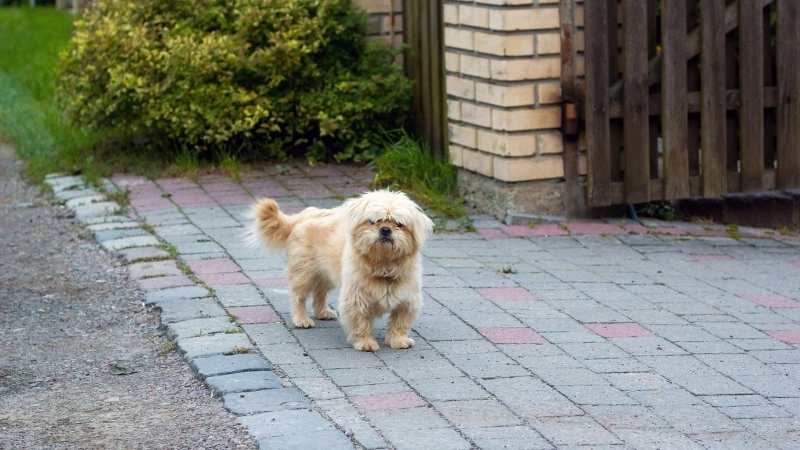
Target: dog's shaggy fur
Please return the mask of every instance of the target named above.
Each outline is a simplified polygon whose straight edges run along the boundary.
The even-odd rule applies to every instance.
[[[288,256],[288,276],[292,298],[292,321],[296,327],[306,328],[315,326],[306,309],[306,298],[311,294],[316,318],[323,320],[335,319],[338,315],[326,303],[326,294],[337,285],[341,288],[338,306],[341,323],[353,348],[364,351],[377,351],[379,346],[373,335],[373,319],[387,312],[391,313],[384,343],[393,348],[409,348],[415,344],[408,334],[422,304],[421,283],[421,247],[432,230],[432,221],[404,193],[383,190],[366,193],[332,209],[308,208],[295,215],[283,214],[273,199],[260,200],[253,208],[253,235],[270,247],[286,248]]]

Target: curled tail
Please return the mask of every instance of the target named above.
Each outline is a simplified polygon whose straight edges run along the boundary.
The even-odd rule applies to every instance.
[[[288,238],[292,231],[294,225],[285,214],[280,211],[277,202],[272,199],[262,199],[255,204],[251,210],[251,215],[253,222],[250,231],[250,239],[251,243],[260,242],[269,247],[278,248],[284,248]]]

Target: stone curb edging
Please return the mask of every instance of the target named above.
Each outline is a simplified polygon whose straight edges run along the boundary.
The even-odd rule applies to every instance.
[[[312,408],[311,400],[301,391],[275,374],[270,363],[257,349],[235,321],[213,295],[212,291],[199,282],[188,278],[185,286],[149,289],[145,291],[144,306],[160,310],[161,323],[195,373],[214,393],[222,398],[225,408],[236,415],[262,448],[299,448],[321,442],[329,449],[350,448],[359,446],[332,421]],[[182,277],[186,274],[177,266],[178,260],[165,250],[162,242],[147,229],[140,219],[127,213],[121,205],[109,199],[108,193],[120,191],[109,179],[102,180],[100,189],[90,186],[82,177],[51,173],[43,181],[50,187],[55,198],[74,214],[75,218],[92,232],[95,239],[102,247],[123,260],[131,278],[139,282],[160,277]]]

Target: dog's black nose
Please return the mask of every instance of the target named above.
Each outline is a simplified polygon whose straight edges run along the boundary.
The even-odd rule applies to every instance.
[[[380,236],[383,237],[388,237],[391,235],[392,231],[389,227],[381,227],[380,230]]]

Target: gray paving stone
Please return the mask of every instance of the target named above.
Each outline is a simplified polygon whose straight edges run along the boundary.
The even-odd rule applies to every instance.
[[[204,287],[198,286],[185,286],[158,290],[152,290],[146,293],[145,302],[146,305],[156,305],[181,299],[188,299],[206,297],[210,295],[210,291]]]
[[[325,443],[325,449],[349,449],[353,448],[352,442],[316,411],[306,410],[281,410],[242,417],[238,419],[258,441],[261,448],[271,448],[303,450],[316,447],[321,443]],[[300,434],[298,430],[304,430]]]
[[[321,409],[328,418],[345,431],[346,435],[351,436],[358,443],[366,449],[384,448],[388,446],[385,440],[368,424],[357,410],[344,398],[316,401],[315,405]]]
[[[693,450],[701,450],[705,448],[677,430],[667,428],[653,429],[644,429],[618,428],[613,432],[633,448],[638,449],[670,449]]]
[[[170,335],[176,338],[188,338],[217,333],[237,331],[241,332],[241,329],[227,316],[212,317],[188,320],[169,324],[168,328]]]
[[[125,263],[130,264],[141,261],[162,259],[166,259],[170,257],[169,252],[157,247],[135,247],[137,248],[132,248],[121,250],[117,252],[119,256]]]
[[[371,385],[374,384],[391,383],[400,381],[401,380],[388,369],[383,367],[372,367],[370,368],[346,369],[330,369],[325,371],[335,384],[339,386]]]
[[[383,366],[383,362],[372,353],[355,351],[351,348],[343,349],[331,349],[309,350],[308,353],[310,357],[314,359],[321,368],[326,369],[357,368],[374,367]]]
[[[482,380],[481,384],[501,401],[507,405],[517,414],[528,419],[539,417],[570,416],[584,414],[581,410],[560,393],[533,377],[519,377],[517,378],[500,378],[488,380]]]
[[[558,386],[557,390],[573,402],[579,405],[626,405],[637,404],[638,402],[625,394],[624,392],[612,386],[604,385],[575,385],[571,386]]]
[[[296,339],[289,331],[283,323],[268,323],[266,324],[243,324],[242,327],[250,338],[257,346],[277,344],[288,343],[296,343]]]
[[[218,334],[214,335],[180,339],[177,341],[178,345],[185,354],[186,358],[191,359],[203,356],[207,356],[228,353],[232,353],[238,349],[252,349],[252,345],[246,337],[242,334]]]
[[[308,409],[311,405],[309,399],[304,396],[302,392],[295,388],[268,388],[268,389],[245,392],[240,392],[230,393],[223,396],[223,400],[226,408],[233,413],[239,415],[247,415],[265,412],[292,409]],[[208,382],[212,383],[215,377],[211,377]],[[248,374],[257,374],[260,372],[248,372]]]
[[[537,431],[542,434],[545,438],[559,446],[592,446],[614,444],[622,443],[619,439],[601,426],[590,417],[576,416],[578,417],[556,417],[542,418],[531,420],[531,426]]]
[[[283,343],[279,344],[263,345],[258,344],[258,348],[262,353],[271,363],[283,366],[286,364],[304,364],[313,362],[301,346],[295,343]]]
[[[783,375],[737,375],[733,378],[741,384],[766,397],[800,397],[800,380],[792,379]]]
[[[671,386],[670,381],[659,375],[651,373],[641,372],[629,372],[627,373],[607,373],[604,376],[612,385],[623,391],[631,391],[654,390],[665,389]]]
[[[344,393],[328,379],[323,377],[305,377],[303,378],[293,378],[292,380],[298,388],[304,392],[309,397],[314,400],[326,400],[340,398],[344,398]]]
[[[494,352],[490,353],[468,354],[454,355],[450,357],[451,361],[459,368],[472,377],[481,378],[510,377],[523,376],[528,374],[526,370],[519,364],[500,352]]]
[[[386,436],[397,450],[456,450],[469,449],[472,447],[470,443],[463,439],[456,431],[451,428],[431,428],[416,430],[412,433],[402,430],[388,430],[384,432]]]
[[[215,287],[215,294],[219,301],[226,307],[235,306],[246,306],[263,305],[267,303],[258,291],[255,286],[249,285],[223,285]]]
[[[207,298],[197,298],[195,299],[176,299],[168,301],[164,301],[157,304],[161,312],[160,316],[161,322],[166,324],[194,319],[216,317],[227,317],[225,312],[213,299]]]
[[[686,353],[683,349],[660,337],[656,336],[647,336],[643,337],[621,338],[612,339],[613,343],[628,353],[635,356],[654,355],[681,355]]]
[[[461,372],[455,366],[432,350],[421,350],[412,352],[406,351],[389,352],[377,353],[382,361],[392,370],[405,380],[447,378],[460,376]]]
[[[654,414],[646,407],[639,405],[599,405],[593,406],[589,405],[582,407],[590,416],[607,429],[614,431],[619,428],[649,429],[660,428],[669,428],[669,424],[661,418]]]
[[[728,433],[700,433],[692,436],[694,440],[703,445],[704,448],[712,450],[745,449],[752,450],[775,450],[775,444],[769,442],[749,432],[730,432]]]
[[[141,223],[134,221],[127,220],[129,221],[116,222],[104,223],[89,225],[86,228],[93,232],[97,232],[113,230],[132,229],[141,227]]]
[[[462,430],[479,448],[486,450],[515,449],[524,449],[528,450],[543,449],[549,449],[553,448],[540,434],[531,428],[526,426],[502,426],[498,427],[469,427]]]
[[[425,406],[421,407],[374,410],[369,410],[364,413],[369,421],[379,430],[385,434],[393,430],[403,430],[410,432],[417,430],[431,428],[443,428],[449,426],[448,422],[440,416],[436,410],[430,407]]]
[[[567,353],[580,360],[617,358],[625,358],[629,356],[628,354],[612,344],[607,342],[600,342],[596,343],[571,343],[559,344],[559,347]]]
[[[159,246],[160,242],[154,237],[150,235],[130,237],[105,241],[100,244],[108,250],[115,251],[138,247],[148,247]]]
[[[100,231],[96,231],[93,233],[96,240],[101,243],[107,241],[140,236],[147,236],[150,234],[139,228],[126,228],[122,229],[117,229]]]
[[[191,360],[191,365],[201,378],[218,375],[223,375],[240,372],[260,370],[270,370],[271,366],[264,358],[259,355],[251,353],[246,354],[218,355],[195,358]]]
[[[738,431],[743,429],[743,427],[719,412],[714,408],[705,404],[701,405],[684,405],[672,404],[664,407],[660,406],[654,406],[654,412],[663,418],[679,431],[689,434],[708,432],[725,432]]]
[[[282,387],[280,379],[271,371],[248,371],[222,375],[213,376],[206,378],[206,382],[217,394],[221,395],[233,393],[240,393],[268,389],[277,389]],[[253,401],[255,402],[260,397],[256,397]],[[243,410],[246,407],[242,405]]]
[[[75,214],[76,219],[84,223],[86,220],[98,217],[113,215],[117,214],[121,209],[117,203],[105,201],[107,202],[99,202],[75,207],[73,210]]]
[[[442,413],[447,419],[458,427],[501,426],[518,425],[522,422],[509,409],[497,401],[492,399],[486,399],[482,400],[464,400],[441,402],[433,402],[434,407]]]
[[[721,412],[731,418],[736,419],[773,418],[785,418],[794,417],[793,414],[782,408],[772,405],[760,405],[758,406],[742,406],[722,407],[718,408]]]
[[[183,275],[182,271],[177,266],[175,260],[163,260],[161,261],[153,261],[141,262],[129,265],[128,268],[129,277],[135,280],[160,276],[176,276]]]
[[[452,377],[450,378],[429,379],[424,378],[409,380],[409,384],[422,396],[426,399],[430,401],[469,400],[490,398],[490,394],[479,385],[467,377]]]
[[[585,368],[566,368],[558,366],[543,365],[539,367],[531,368],[532,372],[548,384],[554,386],[603,385],[607,385],[608,381],[601,376]]]
[[[628,358],[591,359],[582,361],[589,369],[597,373],[628,373],[647,372],[651,370],[650,368],[636,359],[628,357]]]

